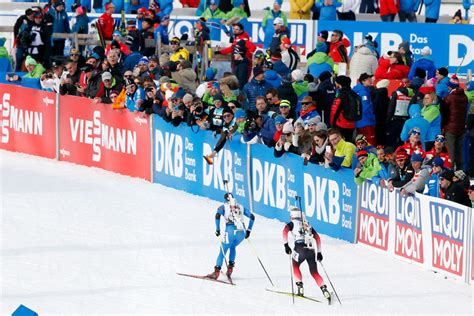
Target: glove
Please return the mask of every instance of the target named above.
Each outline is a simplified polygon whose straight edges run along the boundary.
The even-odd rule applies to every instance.
[[[245,239],[248,239],[251,233],[251,230],[247,230],[246,232]]]
[[[289,247],[288,243],[285,243],[284,245],[286,254],[290,255],[292,252],[291,248]]]
[[[322,261],[323,260],[323,256],[321,252],[318,252],[317,255],[317,261]]]
[[[220,230],[216,230],[215,233],[215,234],[218,238],[220,235]]]

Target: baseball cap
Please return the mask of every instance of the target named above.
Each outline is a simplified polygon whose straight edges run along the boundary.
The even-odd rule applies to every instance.
[[[102,81],[109,80],[113,79],[112,78],[112,74],[109,72],[107,71],[105,72],[101,75],[102,79]]]
[[[275,17],[273,24],[276,25],[284,25],[284,22],[282,18],[278,17],[276,19]]]

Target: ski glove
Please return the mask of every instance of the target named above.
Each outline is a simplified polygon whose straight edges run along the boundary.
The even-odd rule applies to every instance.
[[[287,244],[289,243],[285,243],[284,245],[286,254],[290,255],[292,252],[292,251],[289,245]]]
[[[248,239],[251,233],[251,230],[247,230],[246,232],[245,239]]]
[[[317,255],[317,261],[322,261],[323,260],[323,256],[321,252],[318,252]]]
[[[220,235],[220,230],[216,230],[215,233],[215,234],[218,238]]]

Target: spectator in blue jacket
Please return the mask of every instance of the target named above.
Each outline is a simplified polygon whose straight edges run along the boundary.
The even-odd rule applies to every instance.
[[[284,78],[290,75],[291,74],[291,70],[282,60],[282,56],[280,52],[275,52],[271,54],[271,60],[273,64],[273,69],[280,77]]]
[[[442,68],[438,68],[435,76],[437,80],[436,87],[436,94],[440,100],[444,99],[449,94],[448,85],[449,81],[450,81],[448,69],[443,67]]]
[[[149,4],[149,1],[147,0],[137,0],[136,4],[130,0],[124,0],[124,9],[125,13],[129,14],[132,13],[137,13],[138,9],[143,8],[148,8]],[[117,8],[116,6],[115,12],[117,12]],[[121,11],[122,10],[118,11],[121,12]]]
[[[258,66],[253,69],[253,77],[250,82],[247,83],[243,88],[243,93],[246,97],[246,101],[244,106],[246,110],[256,111],[255,101],[257,96],[265,96],[268,89],[273,88],[265,79],[263,68]]]
[[[439,183],[439,176],[444,169],[444,160],[440,157],[435,157],[432,162],[432,167],[430,175],[430,179],[428,181],[426,185],[428,189],[427,195],[435,197],[442,197],[440,188]]]
[[[372,76],[366,73],[364,73],[359,76],[358,81],[359,82],[355,87],[354,85],[353,91],[359,95],[362,102],[362,119],[355,122],[356,126],[357,134],[363,134],[367,139],[368,143],[372,144],[376,144],[375,129],[375,125],[376,121],[375,119],[374,108],[369,87],[373,86],[372,85]]]
[[[434,64],[434,63],[429,56],[431,56],[431,49],[427,46],[426,46],[422,48],[420,53],[422,57],[414,62],[411,67],[408,77],[409,80],[412,80],[415,75],[417,68],[422,71],[426,72],[426,79],[430,79],[435,77],[436,75],[436,68]]]
[[[315,78],[319,78],[320,74],[326,71],[332,74],[333,70],[334,63],[331,57],[326,54],[327,45],[323,42],[318,42],[316,46],[316,53],[311,56],[307,60],[308,73],[312,75]]]
[[[52,6],[54,7],[47,12],[54,18],[53,27],[53,33],[72,33],[69,25],[69,19],[65,10],[64,11],[65,6],[64,2],[58,1]],[[64,56],[65,39],[53,39],[52,56]]]
[[[410,135],[415,131],[420,132],[420,140],[424,150],[425,148],[425,144],[430,127],[430,123],[422,117],[421,113],[421,109],[419,104],[415,103],[410,105],[409,110],[410,119],[409,119],[404,123],[402,131],[400,137],[403,142],[407,141]]]
[[[420,5],[420,0],[400,0],[400,7],[399,16],[400,22],[406,22],[408,19],[408,22],[417,22],[416,13]]]
[[[160,17],[160,19],[164,17],[165,16],[170,16],[173,9],[173,0],[154,0],[155,3],[159,6],[160,10],[156,15],[156,16]]]
[[[273,137],[276,131],[275,123],[274,119],[270,116],[266,114],[259,114],[254,120],[257,128],[245,128],[243,133],[244,141],[254,143],[261,142],[269,147],[273,147],[274,143]]]
[[[279,74],[274,70],[273,69],[273,63],[270,61],[268,61],[263,64],[264,74],[265,79],[273,88],[277,88],[282,85],[281,84],[281,78]]]
[[[377,186],[383,187],[387,187],[388,181],[391,177],[391,170],[394,166],[395,150],[391,147],[377,146],[376,153],[381,168],[376,176],[373,177],[372,180]]]
[[[169,41],[168,28],[170,21],[170,17],[166,15],[164,16],[163,16],[160,24],[155,30],[154,32],[155,36],[154,34],[155,41],[158,37],[158,34],[160,34],[161,39],[161,43],[165,45],[169,45]]]
[[[441,121],[440,106],[438,102],[436,94],[434,92],[430,92],[425,94],[423,98],[423,107],[421,113],[423,117],[430,123],[430,127],[427,136],[426,143],[427,141],[426,148],[429,149],[433,147],[434,143],[437,135],[441,134]]]
[[[330,5],[326,5],[324,0],[317,0],[316,5],[320,10],[319,20],[328,20],[333,21],[337,20],[337,8],[341,6],[342,6],[342,2],[335,0],[332,1]]]
[[[425,23],[436,23],[439,18],[439,14],[440,10],[441,0],[424,0],[425,8]]]
[[[87,15],[87,10],[85,7],[79,6],[75,9],[76,15],[76,21],[72,28],[72,33],[84,34],[88,34],[89,32],[88,24],[89,22],[89,18]],[[84,52],[85,46],[80,46],[79,48],[80,52]]]

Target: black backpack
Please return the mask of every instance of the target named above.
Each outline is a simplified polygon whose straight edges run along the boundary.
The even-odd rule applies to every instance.
[[[347,101],[348,101],[344,108],[342,112],[343,117],[347,120],[352,121],[358,121],[362,119],[362,102],[360,96],[352,90],[348,90],[347,93]]]

